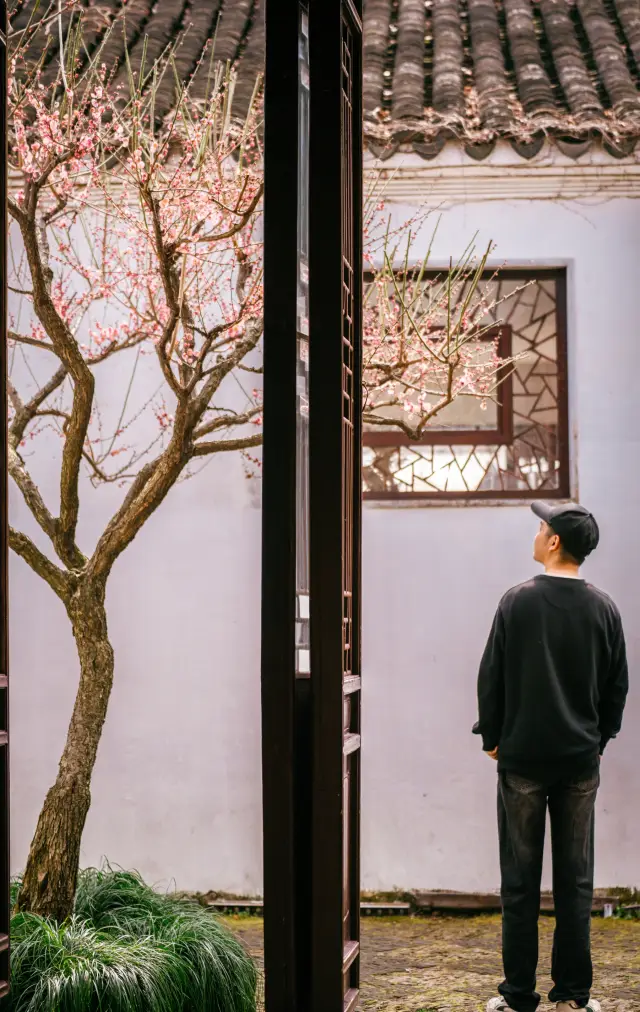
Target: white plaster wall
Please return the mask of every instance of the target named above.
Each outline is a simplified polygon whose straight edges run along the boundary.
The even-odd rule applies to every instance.
[[[478,739],[469,733],[475,717],[475,683],[477,664],[497,601],[506,588],[532,574],[531,543],[537,524],[526,506],[471,506],[392,509],[368,504],[364,521],[364,616],[363,873],[365,889],[424,887],[469,890],[493,889],[499,882],[495,834],[495,766],[481,754]],[[480,248],[492,237],[497,243],[496,261],[523,265],[566,264],[569,270],[569,363],[573,449],[581,498],[597,516],[602,532],[601,546],[584,573],[617,599],[626,624],[632,685],[624,732],[605,755],[598,818],[597,885],[612,886],[640,882],[640,808],[638,800],[640,689],[636,675],[640,653],[636,620],[639,598],[637,507],[640,491],[640,404],[637,392],[639,367],[637,298],[640,245],[640,202],[621,200],[585,206],[530,202],[466,204],[445,211],[437,237],[433,261],[456,254],[476,231]]]
[[[255,894],[261,891],[259,653],[260,511],[239,461],[227,456],[175,490],[115,567],[108,595],[109,621],[117,657],[114,693],[98,758],[82,856],[84,865],[108,859],[139,870],[151,881],[175,880],[179,887]],[[384,507],[367,504],[364,519],[364,669],[363,888],[413,888],[488,889],[498,886],[494,817],[495,770],[469,732],[475,716],[475,671],[496,601],[506,587],[531,573],[530,544],[535,524],[526,506]],[[640,758],[640,693],[636,678],[640,649],[635,623],[639,597],[637,512],[640,417],[637,300],[640,241],[640,201],[618,200],[587,207],[531,202],[466,204],[445,212],[433,256],[444,261],[463,250],[472,234],[498,242],[497,259],[517,263],[569,265],[571,406],[581,498],[595,511],[602,528],[602,546],[588,574],[616,597],[626,621],[633,684],[625,732],[606,757],[599,810],[597,879],[600,886],[640,883],[640,812],[636,774]],[[11,560],[13,869],[22,867],[41,801],[55,774],[78,675],[73,645],[62,607],[20,560]],[[112,491],[91,492],[83,535],[90,541],[113,506]],[[39,475],[54,495],[56,460],[41,459]],[[22,504],[12,495],[12,521],[26,526]]]
[[[82,864],[96,864],[105,856],[118,865],[138,868],[153,883],[174,878],[180,886],[202,889],[218,886],[244,895],[261,891],[261,798],[259,639],[260,579],[260,511],[252,506],[240,462],[227,456],[173,491],[114,568],[106,601],[116,660],[114,689],[93,780],[93,801],[83,841]],[[77,662],[65,612],[53,595],[18,559],[11,562],[12,644],[12,860],[14,871],[22,867],[41,802],[53,778],[71,711],[77,678]],[[14,519],[19,511],[15,499],[11,500]]]

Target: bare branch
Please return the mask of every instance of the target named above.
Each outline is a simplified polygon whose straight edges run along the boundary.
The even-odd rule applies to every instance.
[[[249,335],[242,341],[238,341],[233,352],[219,363],[203,385],[201,392],[178,404],[172,436],[168,446],[155,460],[145,465],[121,507],[109,523],[97,545],[90,563],[92,575],[103,578],[107,575],[117,558],[132,541],[146,520],[164,500],[191,458],[215,452],[216,448],[222,451],[247,448],[259,445],[262,439],[261,434],[243,438],[215,443],[194,444],[194,435],[202,418],[222,380],[232,371],[237,363],[256,346],[262,332],[262,320],[254,320],[247,330]]]
[[[127,471],[138,458],[133,452],[127,463],[114,473],[110,474],[102,468],[91,452],[84,451],[83,458],[89,466],[93,473],[94,477],[105,484],[121,481],[127,478],[132,478],[134,474],[127,474]]]
[[[40,527],[48,536],[53,544],[56,539],[56,522],[47,507],[36,485],[25,467],[23,462],[14,448],[10,446],[8,454],[8,472],[22,494],[24,500]]]
[[[46,225],[50,225],[54,218],[64,211],[68,204],[68,198],[56,195],[57,197],[57,201],[55,206],[43,215],[43,220]],[[55,189],[51,187],[51,188],[55,195]]]
[[[30,337],[10,330],[8,333],[8,339],[17,343],[28,345],[40,349],[48,351],[55,354],[55,349],[53,344]]]
[[[141,468],[136,478],[132,484],[123,502],[120,513],[125,514],[138,495],[140,495],[147,484],[161,463],[162,455],[147,463]]]
[[[253,436],[228,440],[208,441],[196,444],[193,450],[193,456],[200,456],[208,455],[219,452],[225,452],[237,450],[241,450],[262,445],[262,434],[259,433]]]
[[[8,196],[7,201],[8,210],[11,215],[18,223],[23,224],[26,220],[27,216],[25,211],[20,206],[13,198],[9,197]]]
[[[138,346],[148,339],[146,333],[140,333],[125,341],[119,342],[116,341],[109,345],[102,351],[86,360],[91,367],[105,361],[113,355],[120,352],[130,350]]]
[[[176,482],[189,458],[185,445],[185,409],[180,405],[171,441],[158,458],[143,467],[123,504],[108,524],[99,540],[89,564],[91,577],[105,579],[117,558],[133,540],[147,519],[160,505]]]
[[[55,565],[39,550],[27,535],[9,527],[9,546],[17,555],[24,559],[34,572],[45,581],[51,587],[61,600],[66,602],[71,588],[70,584],[69,575]]]
[[[257,345],[263,331],[263,321],[259,317],[248,321],[244,339],[237,342],[231,354],[225,357],[210,370],[200,392],[193,399],[191,408],[193,420],[193,427],[197,426],[209,406],[214,395],[223,380]]]
[[[172,258],[172,253],[165,246],[157,199],[146,189],[141,189],[141,196],[150,212],[153,226],[155,249],[160,270],[160,274],[167,304],[170,309],[170,318],[164,328],[163,336],[157,347],[157,352],[161,368],[166,380],[177,398],[184,400],[185,392],[173,374],[170,363],[170,350],[175,331],[181,315],[193,326],[188,309],[183,304],[187,300],[180,300],[180,282]]]
[[[24,437],[27,426],[38,413],[41,406],[47,398],[59,388],[67,375],[66,366],[61,366],[51,378],[34,396],[27,404],[20,403],[20,408],[16,407],[15,414],[9,430],[9,442],[15,451]]]
[[[73,405],[64,443],[60,487],[60,517],[58,526],[57,551],[62,553],[63,561],[76,566],[81,555],[74,544],[79,511],[78,482],[82,457],[91,415],[95,385],[94,377],[79,348],[68,326],[57,310],[51,295],[53,275],[48,259],[49,255],[45,224],[37,225],[35,205],[33,211],[20,220],[20,227],[29,266],[33,288],[33,303],[36,314],[50,338],[56,353],[66,368],[73,382]]]
[[[263,412],[263,407],[256,407],[241,414],[227,414],[219,416],[213,420],[198,427],[193,434],[193,439],[197,440],[219,429],[234,426],[244,425],[250,422]]]
[[[32,185],[36,195],[46,184],[55,170],[70,160],[74,153],[72,148],[68,148],[51,158],[49,163],[38,178],[32,181]],[[45,224],[48,224],[47,217],[45,214]]]
[[[16,415],[24,409],[24,405],[17,391],[10,378],[8,378],[7,383],[8,396]]]

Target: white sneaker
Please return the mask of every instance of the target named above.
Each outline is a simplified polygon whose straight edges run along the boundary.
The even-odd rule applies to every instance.
[[[557,1012],[573,1012],[580,1007],[573,1001],[571,1002],[561,1002],[557,1004]],[[584,1011],[585,1012],[603,1012],[600,1003],[594,999],[590,999]]]
[[[512,1012],[511,1008],[503,997],[498,997],[490,1000],[487,1005],[486,1012]]]

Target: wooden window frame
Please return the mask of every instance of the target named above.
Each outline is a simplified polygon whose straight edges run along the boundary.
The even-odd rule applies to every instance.
[[[514,268],[506,267],[499,272],[499,280],[532,281],[554,281],[556,287],[555,298],[556,310],[558,437],[558,487],[554,489],[541,489],[539,494],[546,499],[569,499],[571,494],[569,443],[568,360],[567,335],[567,268]],[[411,440],[403,431],[363,432],[363,447],[397,447],[455,445],[498,447],[512,445],[514,440],[513,392],[513,379],[508,375],[499,388],[502,392],[497,430],[429,429],[420,440]],[[530,501],[538,496],[536,489],[492,489],[469,491],[363,491],[363,499],[370,501],[397,501],[422,500],[426,503],[436,501]],[[488,339],[499,331],[499,355],[509,357],[512,341],[512,327],[507,324],[498,324],[488,332]],[[424,272],[425,280],[432,280],[443,275],[445,268]],[[482,272],[482,281],[488,281],[495,277],[495,268]],[[374,277],[369,271],[365,276],[365,284]]]

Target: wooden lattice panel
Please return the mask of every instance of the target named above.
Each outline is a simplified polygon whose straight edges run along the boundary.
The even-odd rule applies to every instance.
[[[448,415],[447,426],[439,426],[437,417],[420,445],[412,445],[400,431],[394,445],[376,445],[376,434],[364,434],[363,485],[365,494],[372,498],[419,497],[478,498],[520,498],[534,494],[549,497],[568,495],[567,396],[565,316],[565,279],[562,271],[536,272],[531,276],[504,271],[496,281],[487,281],[485,288],[490,300],[498,304],[487,320],[506,324],[510,333],[511,354],[515,357],[513,372],[498,391],[498,399],[510,404],[509,439],[498,443],[492,430],[483,442],[481,426],[465,431]],[[488,414],[487,430],[496,429]]]

